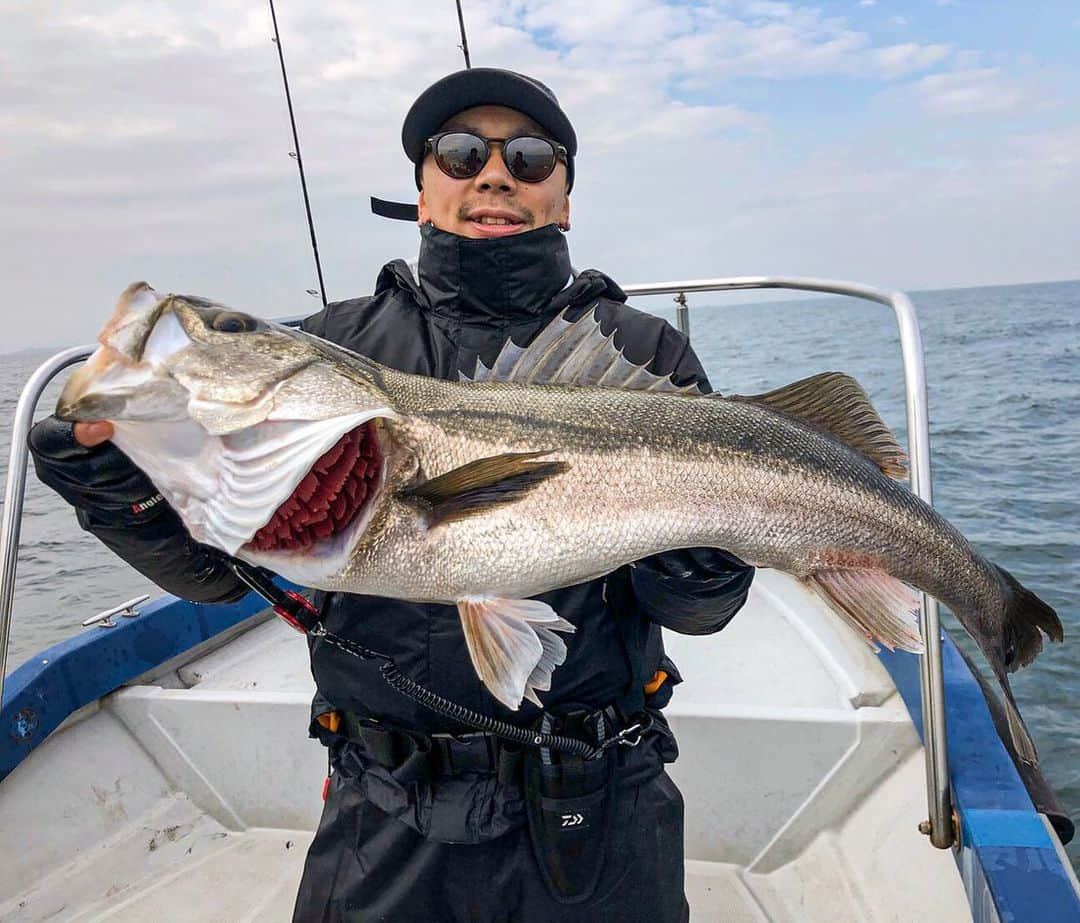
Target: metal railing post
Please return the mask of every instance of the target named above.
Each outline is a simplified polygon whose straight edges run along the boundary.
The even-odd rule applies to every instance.
[[[847,282],[797,277],[771,277],[759,276],[699,280],[623,286],[628,296],[675,294],[685,297],[685,293],[761,289],[782,289],[842,295],[880,303],[893,309],[899,330],[905,379],[905,395],[912,491],[929,505],[932,499],[929,440],[928,405],[922,344],[914,307],[905,295]],[[949,783],[940,625],[937,602],[922,593],[920,624],[926,651],[920,659],[920,681],[929,825],[928,831],[932,845],[942,849],[951,847],[956,840]]]
[[[85,346],[71,348],[54,356],[37,368],[22,390],[13,419],[2,523],[0,527],[0,705],[2,703],[13,602],[28,455],[26,441],[33,419],[34,411],[42,393],[53,377],[65,368],[86,358],[92,351],[92,347]]]
[[[920,613],[920,629],[925,641],[925,652],[920,661],[921,708],[924,732],[925,766],[929,804],[929,838],[937,848],[949,848],[955,842],[946,747],[946,722],[938,602],[924,593]],[[932,506],[932,492],[928,405],[921,336],[914,307],[903,292],[892,295],[892,306],[896,315],[900,333],[906,385],[905,394],[910,456],[910,483],[912,491],[926,503]]]
[[[688,301],[684,292],[679,292],[673,300],[676,304],[676,325],[680,332],[689,337],[690,334]]]

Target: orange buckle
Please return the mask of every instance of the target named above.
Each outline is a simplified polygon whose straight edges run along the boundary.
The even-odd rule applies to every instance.
[[[662,670],[657,670],[650,681],[644,686],[644,690],[647,695],[652,695],[659,689],[668,678],[668,674]]]
[[[316,721],[325,729],[333,733],[337,733],[341,725],[341,714],[336,711],[329,711],[316,716]]]

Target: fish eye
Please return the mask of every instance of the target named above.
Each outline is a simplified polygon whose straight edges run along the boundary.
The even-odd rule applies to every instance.
[[[257,322],[253,317],[237,312],[223,312],[216,315],[211,322],[212,328],[217,331],[229,333],[250,332],[256,328]]]

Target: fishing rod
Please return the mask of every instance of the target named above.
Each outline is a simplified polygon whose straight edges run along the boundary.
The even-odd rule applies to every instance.
[[[471,69],[471,65],[463,14],[461,0],[456,0],[456,4],[461,40],[460,48],[463,52],[466,69]]]
[[[284,57],[273,0],[268,0],[273,24],[274,34],[273,41],[277,47],[278,54],[294,144],[294,151],[289,153],[297,163],[313,253],[319,286],[319,292],[307,291],[311,294],[318,294],[321,299],[324,309],[327,305],[327,300],[321,265],[303,163]]]
[[[277,47],[283,83],[295,148],[290,154],[297,162],[312,248],[319,284],[319,291],[307,290],[309,294],[319,295],[325,309],[327,301],[316,236],[308,192],[284,57],[273,0],[268,0],[274,29],[274,42]],[[393,202],[371,196],[371,209],[374,214],[384,217],[415,222],[417,218],[415,205]],[[461,0],[455,0],[461,40],[459,47],[464,55],[466,69],[471,69],[471,64]]]

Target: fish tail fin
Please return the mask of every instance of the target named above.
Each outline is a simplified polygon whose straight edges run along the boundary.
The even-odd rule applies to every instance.
[[[1027,589],[1007,571],[995,565],[991,565],[1005,585],[1006,605],[1004,615],[1003,642],[1003,665],[1009,672],[1013,672],[1033,661],[1043,647],[1042,632],[1055,642],[1063,642],[1064,634],[1062,624],[1054,609],[1048,605]]]
[[[875,639],[889,648],[921,653],[923,645],[918,622],[918,597],[906,585],[883,571],[870,568],[843,568],[835,567],[815,571],[805,578],[811,589],[867,639],[873,645]]]
[[[494,697],[512,710],[517,710],[524,698],[541,706],[537,693],[550,691],[553,671],[565,660],[567,649],[564,641],[555,632],[573,633],[574,626],[557,615],[549,605],[538,600],[476,597],[458,601],[458,608],[471,660],[478,676]]]
[[[1038,765],[1038,756],[1034,743],[1017,706],[1006,671],[1001,663],[991,656],[987,658],[1002,688],[1007,722],[1014,750],[1023,762],[1033,766]]]

